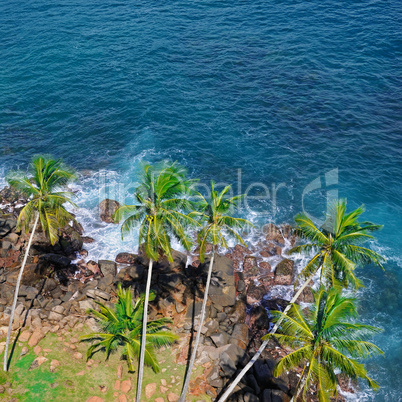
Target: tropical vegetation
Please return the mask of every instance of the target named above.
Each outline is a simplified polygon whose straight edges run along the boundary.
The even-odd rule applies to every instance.
[[[201,314],[195,341],[181,396],[179,401],[184,402],[188,389],[200,339],[201,332],[204,322],[209,289],[210,285],[215,254],[219,246],[224,248],[228,248],[227,238],[233,238],[243,245],[246,245],[238,231],[248,226],[253,226],[250,222],[244,219],[235,218],[230,215],[234,208],[243,196],[226,197],[231,187],[227,185],[219,194],[215,189],[215,184],[211,181],[211,197],[207,200],[199,193],[200,200],[197,206],[201,212],[193,211],[193,215],[197,215],[206,223],[199,231],[197,237],[197,242],[199,246],[199,257],[201,262],[204,262],[207,246],[212,244],[212,252],[208,272],[202,307]]]
[[[195,181],[187,178],[187,171],[176,163],[164,162],[154,166],[148,164],[144,166],[141,178],[141,183],[135,191],[134,195],[137,202],[135,205],[123,205],[114,213],[114,219],[117,223],[123,220],[121,228],[122,236],[126,235],[139,225],[139,245],[144,248],[145,253],[149,260],[149,265],[145,295],[140,357],[138,374],[137,391],[137,400],[141,400],[141,394],[146,343],[147,314],[152,274],[153,262],[158,260],[161,255],[165,255],[169,261],[173,261],[171,250],[171,239],[175,238],[186,250],[190,250],[193,243],[188,232],[188,227],[193,227],[199,224],[189,215],[185,213],[193,208],[193,203],[187,198],[191,194]]]
[[[90,308],[87,313],[93,316],[98,322],[101,328],[101,332],[93,333],[79,337],[81,341],[91,341],[92,345],[88,348],[86,356],[88,361],[96,352],[103,351],[106,355],[107,360],[112,352],[113,353],[121,349],[122,356],[127,362],[128,368],[130,372],[134,372],[134,361],[139,358],[142,340],[143,319],[145,296],[143,295],[135,301],[133,301],[131,288],[123,289],[119,282],[117,292],[118,299],[113,308],[112,308],[100,302],[94,302],[99,306],[99,311]],[[144,351],[144,363],[152,368],[156,373],[160,371],[160,367],[157,358],[155,349],[164,346],[172,345],[178,338],[178,336],[166,330],[167,326],[172,323],[171,319],[163,317],[147,323],[146,332],[146,339]],[[150,296],[150,301],[154,300],[155,296],[151,291]]]
[[[65,186],[76,177],[71,169],[64,165],[60,159],[54,159],[49,156],[38,156],[33,158],[29,166],[28,173],[22,172],[10,172],[7,178],[9,185],[20,192],[28,198],[28,202],[20,211],[17,223],[17,229],[26,232],[31,231],[29,240],[17,280],[13,303],[11,311],[4,356],[4,371],[7,371],[8,352],[14,315],[17,302],[20,285],[32,242],[32,240],[39,222],[42,230],[53,245],[57,242],[59,235],[58,230],[74,219],[73,215],[66,210],[64,204],[68,203],[75,207],[75,205],[71,200],[74,195],[70,192],[65,190]]]
[[[381,331],[381,329],[368,325],[353,323],[349,320],[357,316],[355,299],[342,296],[338,289],[321,287],[314,295],[314,301],[308,314],[304,313],[299,305],[293,304],[287,314],[277,311],[272,313],[276,320],[281,319],[280,329],[282,333],[268,334],[261,339],[265,340],[275,336],[281,345],[291,348],[291,352],[277,363],[274,370],[274,375],[278,376],[287,371],[299,367],[303,367],[295,393],[295,400],[301,394],[304,401],[307,393],[313,386],[320,401],[329,401],[330,397],[337,396],[337,373],[343,374],[353,380],[360,378],[366,380],[369,386],[375,390],[379,388],[378,384],[368,376],[364,365],[355,359],[366,358],[384,353],[376,346],[367,340],[370,336]]]
[[[361,281],[355,276],[355,267],[363,265],[374,264],[382,268],[385,260],[382,256],[369,248],[361,246],[363,243],[375,238],[370,233],[382,228],[382,226],[367,222],[359,222],[358,220],[364,211],[363,205],[347,214],[346,209],[346,200],[339,200],[332,205],[325,221],[321,228],[316,227],[312,220],[303,213],[296,216],[295,220],[297,225],[296,234],[304,243],[292,248],[289,254],[300,253],[308,254],[315,253],[311,259],[301,272],[296,283],[306,279],[317,272],[321,267],[320,282],[329,286],[341,286],[347,288],[350,284],[356,289],[362,286]]]
[[[333,287],[340,290],[352,284],[354,289],[358,289],[362,284],[355,274],[356,266],[363,266],[371,263],[383,268],[384,258],[379,254],[367,247],[362,246],[363,242],[376,239],[370,234],[383,227],[367,221],[359,222],[358,220],[364,211],[363,205],[347,214],[346,210],[347,200],[336,200],[330,207],[323,225],[319,229],[305,213],[298,214],[295,219],[297,225],[295,233],[304,243],[294,247],[288,252],[292,254],[299,253],[314,254],[310,260],[301,272],[295,282],[295,287],[304,280],[268,335],[275,334],[283,320],[306,287],[310,284],[313,278],[321,268],[320,285],[329,288]],[[257,352],[236,377],[218,401],[224,402],[233,391],[235,387],[259,357],[269,342],[270,338],[266,337]]]

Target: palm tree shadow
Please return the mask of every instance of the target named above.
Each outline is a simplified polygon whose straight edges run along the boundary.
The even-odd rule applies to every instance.
[[[191,321],[191,333],[189,341],[186,363],[186,368],[184,376],[184,379],[187,375],[187,374],[191,357],[192,350],[194,338],[195,333],[196,335],[195,326],[195,322],[196,302],[196,295],[197,291],[195,288],[192,294],[192,298],[193,304],[192,302]]]
[[[245,352],[243,356],[237,365],[237,368],[233,375],[227,380],[219,394],[217,395],[216,400],[220,400],[219,399],[223,394],[226,390],[228,386],[230,386],[235,379],[239,373],[248,362],[249,358],[247,351],[250,349],[253,344],[254,341],[257,336],[255,333],[250,339],[246,347]],[[235,396],[242,395],[244,392],[240,390],[236,392],[233,392],[228,400],[229,401],[236,401],[237,397]]]
[[[39,291],[33,299],[32,299],[30,304],[28,308],[27,308],[24,316],[24,320],[22,324],[18,330],[17,334],[12,344],[7,362],[7,371],[10,366],[12,358],[14,354],[16,346],[22,330],[25,327],[29,313],[32,308],[34,304],[35,299],[36,300],[43,290],[46,283],[47,278],[45,278]]]

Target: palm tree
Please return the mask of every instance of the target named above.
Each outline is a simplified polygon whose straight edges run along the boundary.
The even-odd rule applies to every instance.
[[[375,239],[370,233],[383,227],[366,221],[359,224],[358,219],[364,211],[364,206],[360,207],[350,213],[346,213],[346,200],[339,200],[334,203],[331,208],[326,220],[321,228],[317,228],[312,221],[303,213],[296,216],[297,229],[296,230],[298,237],[308,242],[292,248],[288,253],[309,253],[313,251],[314,255],[299,276],[297,282],[313,275],[321,268],[320,281],[329,286],[342,286],[346,288],[351,284],[356,289],[362,285],[361,281],[355,276],[354,272],[357,265],[375,264],[382,268],[382,263],[386,261],[381,255],[366,247],[360,245],[366,241]]]
[[[68,203],[75,206],[70,199],[73,195],[71,192],[61,191],[63,187],[75,177],[73,171],[65,166],[60,159],[56,160],[48,156],[38,156],[33,158],[29,167],[28,172],[29,176],[21,172],[9,172],[7,180],[9,185],[24,194],[29,200],[20,213],[17,224],[17,229],[28,232],[33,221],[32,230],[17,281],[10,318],[6,343],[4,357],[4,371],[7,371],[8,350],[14,316],[19,290],[21,280],[27,260],[33,237],[39,221],[43,231],[53,246],[58,239],[58,228],[65,226],[69,221],[74,221],[74,217],[66,210],[63,204]]]
[[[295,220],[297,224],[296,234],[303,240],[309,241],[309,243],[295,246],[288,253],[309,253],[315,250],[315,254],[300,274],[295,282],[296,286],[300,279],[306,279],[283,312],[285,315],[311,281],[321,267],[320,283],[338,287],[342,286],[346,287],[351,283],[357,288],[363,284],[354,276],[355,266],[373,263],[383,268],[382,263],[386,261],[382,256],[370,249],[358,244],[375,238],[368,233],[378,230],[383,226],[367,222],[358,223],[358,219],[364,211],[363,205],[350,213],[346,213],[346,200],[337,200],[331,207],[322,228],[317,228],[304,212],[296,216]],[[233,391],[235,387],[259,357],[267,345],[269,340],[265,340],[253,357],[241,371],[219,400],[219,402],[224,402]],[[273,334],[276,332],[281,322],[279,319],[269,333]]]
[[[138,205],[124,205],[117,210],[114,215],[114,221],[120,221],[124,219],[121,229],[123,237],[139,224],[139,245],[144,245],[145,252],[149,260],[149,265],[145,295],[143,321],[137,390],[137,400],[141,401],[141,393],[146,340],[146,332],[147,314],[151,281],[153,261],[157,261],[160,255],[165,255],[172,263],[171,246],[171,237],[176,238],[186,250],[191,250],[192,242],[185,229],[191,225],[197,225],[196,220],[182,212],[193,208],[193,203],[185,198],[185,194],[190,194],[195,181],[186,178],[187,171],[176,163],[171,164],[164,162],[156,166],[145,165],[140,186],[136,189],[135,194]]]
[[[145,297],[142,294],[133,304],[131,288],[123,289],[119,282],[117,292],[118,300],[113,309],[99,302],[95,302],[99,306],[100,312],[90,308],[87,313],[93,315],[98,321],[101,326],[102,332],[85,335],[80,337],[80,341],[96,341],[88,349],[86,354],[87,360],[93,356],[97,351],[105,351],[107,360],[111,353],[116,351],[123,346],[122,355],[127,361],[129,371],[134,371],[133,360],[138,359],[141,347],[142,321]],[[163,317],[159,319],[148,322],[146,330],[145,364],[152,367],[155,373],[159,373],[160,369],[155,352],[155,347],[167,346],[175,342],[179,337],[172,333],[165,330],[167,324],[172,323],[171,319]],[[156,297],[152,292],[149,297],[151,301]]]
[[[280,312],[271,312],[277,319],[282,319],[281,334],[265,335],[262,339],[267,339],[273,336],[283,345],[289,347],[294,350],[278,362],[274,370],[274,375],[279,376],[284,372],[303,364],[303,370],[294,397],[296,401],[301,391],[304,400],[309,389],[314,385],[320,401],[329,401],[330,396],[336,396],[337,390],[337,380],[336,373],[341,373],[354,380],[361,378],[367,381],[368,385],[376,391],[380,387],[374,380],[369,377],[363,364],[359,363],[356,359],[369,357],[384,353],[372,343],[367,341],[368,337],[383,330],[372,326],[353,323],[349,320],[357,316],[355,299],[342,296],[338,289],[332,288],[328,291],[322,286],[314,295],[315,300],[310,309],[310,314],[304,315],[300,306],[293,304],[286,316]]]
[[[202,212],[201,217],[205,219],[206,223],[204,227],[200,230],[197,237],[197,241],[199,245],[199,253],[200,261],[204,263],[207,244],[212,242],[212,253],[210,262],[199,324],[189,366],[187,372],[185,381],[180,399],[180,402],[184,402],[187,393],[199,343],[201,331],[204,322],[209,289],[211,278],[214,259],[214,256],[217,251],[218,245],[227,249],[227,244],[226,237],[232,237],[245,246],[245,244],[243,240],[236,230],[243,229],[246,225],[253,226],[250,222],[244,219],[236,218],[229,215],[230,211],[240,200],[243,196],[237,196],[229,198],[224,196],[230,191],[230,186],[226,186],[219,194],[216,190],[214,182],[211,182],[211,198],[208,202],[200,193],[201,202],[198,205]]]

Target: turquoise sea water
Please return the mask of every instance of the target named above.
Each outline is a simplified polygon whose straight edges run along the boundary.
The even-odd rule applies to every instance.
[[[140,160],[177,159],[203,182],[213,180],[234,184],[235,191],[245,191],[252,183],[262,183],[270,189],[269,198],[261,185],[251,188],[249,195],[260,196],[259,200],[250,198],[250,209],[243,205],[242,214],[257,222],[289,222],[302,207],[303,191],[305,210],[317,217],[324,210],[326,193],[337,190],[340,197],[347,197],[351,208],[364,203],[367,209],[366,218],[385,225],[373,247],[388,258],[385,274],[372,266],[359,271],[367,286],[360,294],[362,320],[385,328],[384,333],[374,339],[387,355],[368,362],[369,373],[382,384],[381,392],[374,394],[362,386],[362,391],[347,399],[363,401],[401,401],[402,316],[401,305],[402,151],[401,6],[398,1],[314,1],[167,2],[163,5],[149,1],[127,3],[120,1],[65,1],[56,6],[44,1],[4,1],[0,5],[0,182],[9,168],[25,167],[32,154],[47,152],[62,157],[81,172],[77,202],[82,207],[79,214],[89,235],[97,237],[98,243],[89,251],[92,258],[111,257],[123,247],[135,246],[135,241],[120,243],[118,229],[96,223],[96,208],[99,198],[109,192],[124,196],[130,183],[135,183]]]

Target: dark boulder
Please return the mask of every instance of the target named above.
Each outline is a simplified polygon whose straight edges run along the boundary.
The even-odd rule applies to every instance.
[[[261,399],[261,402],[272,402],[271,394],[271,390],[269,389],[265,389],[263,392]]]
[[[267,312],[263,306],[259,305],[251,308],[249,312],[250,318],[250,322],[249,322],[251,327],[257,329],[268,329],[269,325],[269,320]]]
[[[251,387],[254,391],[254,394],[258,395],[261,391],[260,387],[256,379],[253,374],[249,373],[246,375],[247,385]],[[257,400],[258,401],[259,401],[258,397]]]
[[[136,265],[132,265],[126,268],[126,272],[129,277],[130,277],[132,281],[140,281],[143,279],[144,275],[145,268],[141,265],[137,264]]]
[[[69,258],[59,254],[55,254],[49,253],[48,254],[42,255],[40,256],[40,260],[46,261],[49,263],[61,268],[64,268],[70,265],[71,261]]]
[[[13,230],[15,229],[17,222],[16,220],[8,218],[9,219],[0,218],[0,238],[4,237],[8,234]]]
[[[249,285],[248,285],[246,294],[247,300],[247,304],[252,305],[258,303],[262,300],[264,296],[267,292],[264,286],[262,285],[256,285],[253,280]]]
[[[124,252],[120,253],[116,256],[115,261],[118,263],[127,264],[131,265],[135,263],[138,256],[136,254],[126,253],[128,252]]]
[[[271,390],[271,401],[274,402],[288,402],[290,401],[290,397],[284,392],[282,390],[278,390],[275,389]]]
[[[167,274],[160,274],[158,280],[158,282],[159,286],[165,289],[170,290],[176,289],[180,287],[183,283],[184,280],[185,282],[185,276],[180,273],[171,273]]]
[[[266,388],[270,382],[270,381],[272,377],[272,373],[269,367],[263,360],[259,359],[260,360],[257,360],[255,365],[254,366],[254,375],[258,383],[261,388]],[[258,361],[259,363],[258,365],[257,363]]]
[[[243,401],[246,402],[259,402],[259,398],[254,394],[249,392],[246,392],[243,397]]]
[[[156,268],[161,272],[169,272],[173,270],[182,270],[185,268],[187,260],[187,255],[179,251],[175,250],[171,250],[171,254],[173,261],[169,261],[166,256],[165,256],[157,261]]]
[[[289,303],[289,301],[283,299],[277,298],[279,299],[275,299],[265,300],[263,301],[262,305],[269,310],[283,311]]]

